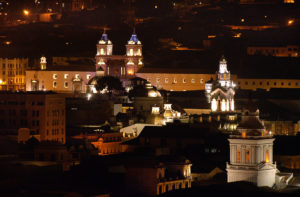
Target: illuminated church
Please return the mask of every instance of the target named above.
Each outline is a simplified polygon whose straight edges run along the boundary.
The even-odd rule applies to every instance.
[[[208,101],[211,105],[211,108],[212,112],[230,112],[235,111],[235,105],[234,100],[235,90],[234,90],[236,86],[234,82],[230,79],[230,73],[227,69],[227,62],[224,57],[222,57],[219,63],[219,70],[217,74],[216,80],[212,80],[208,81],[205,85],[205,91]]]
[[[231,75],[227,68],[227,63],[226,58],[222,57],[219,63],[219,69],[216,74],[216,80],[212,79],[205,83],[205,94],[207,98],[208,103],[210,103],[211,109],[211,115],[214,122],[216,122],[218,129],[222,130],[226,132],[231,132],[235,130],[237,125],[237,114],[235,108],[235,103],[234,99],[235,91],[236,84],[231,80]]]
[[[238,126],[235,134],[230,136],[229,140],[230,146],[230,161],[227,165],[227,182],[246,181],[251,182],[259,186],[266,186],[270,187],[274,186],[277,171],[276,164],[273,163],[273,143],[274,139],[266,130],[264,126],[259,118],[259,110],[249,104],[247,109],[242,111],[242,117],[241,121]]]
[[[134,30],[133,34],[131,36],[126,45],[126,55],[113,55],[113,43],[109,40],[108,35],[105,30],[102,35],[102,36],[97,45],[97,52],[95,57],[96,61],[96,70],[103,70],[105,75],[118,77],[122,80],[127,79],[134,78],[136,73],[143,65],[142,44]]]

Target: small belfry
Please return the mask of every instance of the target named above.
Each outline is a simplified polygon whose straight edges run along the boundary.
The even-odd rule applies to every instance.
[[[40,59],[40,69],[42,70],[46,70],[47,63],[45,55],[44,57],[43,55]]]
[[[111,41],[109,39],[105,29],[104,30],[100,40],[99,41],[96,46],[97,46],[97,51],[95,59],[96,59],[96,70],[98,70],[101,68],[103,69],[105,73],[109,74],[109,70],[107,68],[106,64],[109,58],[107,57],[110,56],[111,56],[113,52],[113,45]]]
[[[143,65],[142,46],[142,44],[138,38],[134,28],[133,32],[130,38],[127,43],[126,47],[127,65],[127,75],[134,75]]]
[[[277,171],[276,164],[273,163],[273,143],[274,139],[272,135],[266,132],[265,128],[263,124],[259,118],[259,110],[250,103],[247,109],[242,110],[242,118],[239,124],[235,133],[229,137],[230,155],[230,161],[227,165],[227,182],[246,181],[251,182],[259,186],[264,186],[273,187],[275,183],[275,179]]]
[[[235,110],[235,104],[234,100],[235,90],[236,85],[235,84],[231,79],[230,77],[230,73],[227,68],[227,62],[223,55],[219,63],[219,69],[217,73],[216,74],[216,80],[212,79],[205,84],[205,93],[208,101],[211,105],[211,108],[212,112],[234,112]]]

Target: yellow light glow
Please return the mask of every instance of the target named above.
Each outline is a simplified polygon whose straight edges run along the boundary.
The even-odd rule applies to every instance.
[[[129,56],[133,56],[133,49],[130,49],[129,52]]]
[[[132,69],[128,69],[127,74],[129,75],[133,75],[133,73],[134,73]]]
[[[212,99],[211,104],[211,109],[212,111],[216,111],[217,109],[217,103],[216,99]]]
[[[225,111],[226,109],[226,101],[223,99],[221,102],[221,111]]]
[[[266,150],[266,161],[265,159],[266,163],[269,163],[269,150]]]
[[[103,47],[102,49],[101,47],[100,52],[101,55],[105,55]]]
[[[137,54],[139,56],[141,56],[141,51],[142,50],[138,49]]]
[[[246,132],[242,132],[242,138],[246,138]]]
[[[226,111],[229,111],[229,100],[226,100]]]
[[[0,78],[0,84],[4,83],[3,82]]]
[[[235,34],[233,37],[236,38],[240,38],[242,34],[240,33]]]
[[[292,20],[291,18],[289,21],[288,19],[288,25],[292,25],[294,22],[293,18]]]
[[[26,16],[28,16],[30,14],[29,10],[23,10],[23,14]]]
[[[216,38],[216,35],[208,35],[208,38]]]
[[[242,17],[241,22],[245,22],[245,19],[243,18]]]
[[[234,111],[235,109],[234,100],[232,98],[231,103],[231,111]]]

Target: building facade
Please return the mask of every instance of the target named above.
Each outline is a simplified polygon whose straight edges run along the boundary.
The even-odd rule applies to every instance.
[[[267,56],[286,57],[299,57],[299,47],[295,45],[288,45],[286,46],[249,46],[247,49],[247,54],[250,55],[263,55]]]
[[[0,132],[7,134],[15,135],[19,134],[18,138],[20,143],[23,143],[29,139],[27,138],[33,135],[38,136],[37,139],[41,141],[53,141],[58,142],[64,144],[66,139],[65,138],[66,134],[65,127],[65,97],[61,95],[52,93],[44,92],[20,93],[14,93],[5,92],[1,93],[0,112]],[[30,133],[22,132],[27,128]],[[21,131],[18,133],[19,129]]]
[[[28,58],[0,58],[0,90],[11,91],[25,90],[25,72],[28,67]]]
[[[55,65],[47,66],[46,58],[42,57],[40,63],[40,68],[36,69],[31,69],[26,71],[26,91],[53,91],[61,93],[85,93],[88,88],[88,83],[92,77],[96,76],[95,66],[91,65],[83,65],[85,64],[78,65],[66,64],[66,60],[61,58],[54,58],[53,64]]]
[[[205,90],[205,83],[211,79],[216,80],[216,74],[197,74],[197,71],[192,71],[186,70],[182,72],[177,70],[169,70],[169,72],[164,71],[160,69],[156,69],[150,70],[143,69],[135,75],[139,77],[147,80],[156,87],[160,89],[171,91],[186,91]],[[273,88],[291,88],[296,89],[300,88],[300,79],[272,78],[242,78],[235,74],[231,74],[231,80],[236,84],[236,88],[244,90],[251,90],[264,89],[268,91]]]
[[[160,195],[167,192],[180,189],[190,188],[192,180],[191,172],[191,168],[192,164],[188,159],[183,161],[167,162],[161,162],[157,164],[152,161],[148,161],[147,164],[134,164],[128,165],[127,169],[126,180],[126,184],[129,189],[139,193],[142,193],[147,195],[152,196]]]

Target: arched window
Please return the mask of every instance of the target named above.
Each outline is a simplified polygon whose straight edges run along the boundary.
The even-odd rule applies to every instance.
[[[105,55],[104,50],[102,47],[100,50],[100,55]]]
[[[250,151],[248,150],[246,150],[246,163],[249,163],[250,161]]]
[[[226,109],[226,103],[225,99],[222,99],[221,104],[221,111],[225,111]]]
[[[133,53],[133,49],[130,49],[129,52],[129,56],[133,56],[134,54]]]
[[[212,98],[211,105],[211,109],[212,111],[216,111],[217,109],[217,102],[215,98],[213,100]]]
[[[237,150],[237,160],[236,158],[237,163],[240,163],[241,161],[241,151],[239,150]]]
[[[267,164],[269,161],[269,150],[267,148],[266,152],[266,156],[265,161]]]
[[[234,101],[235,100],[231,99],[231,111],[234,111],[235,106],[234,105]]]

